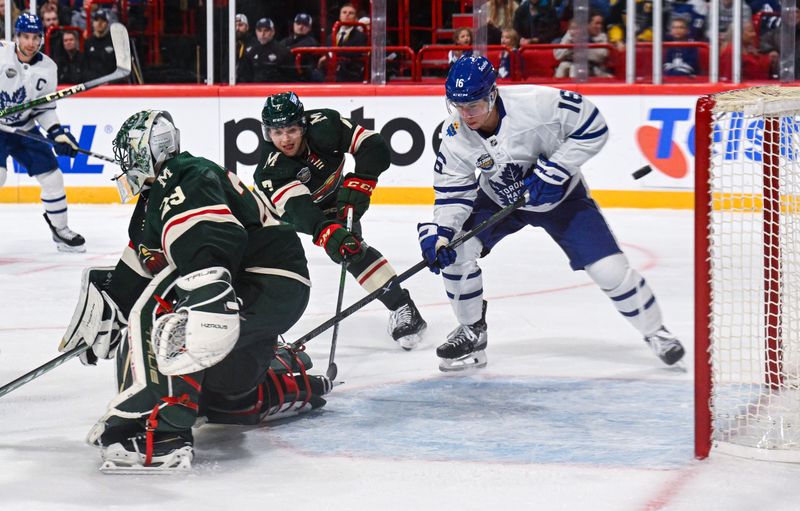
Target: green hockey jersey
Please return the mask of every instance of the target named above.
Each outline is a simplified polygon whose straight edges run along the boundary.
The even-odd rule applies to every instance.
[[[390,166],[390,149],[381,135],[356,124],[330,109],[309,110],[305,114],[307,129],[304,135],[306,145],[295,157],[286,157],[267,139],[254,175],[256,191],[281,219],[294,225],[298,231],[314,235],[322,222],[335,211],[337,192],[344,180],[343,171],[346,153],[351,153],[355,160],[355,172],[375,179]]]
[[[130,242],[115,270],[109,293],[126,315],[153,276],[169,264],[174,265],[181,276],[211,266],[222,266],[229,270],[235,281],[237,274],[242,271],[279,275],[295,279],[310,285],[307,263],[299,238],[292,227],[276,220],[265,206],[237,177],[209,160],[184,152],[166,162],[151,188],[142,192],[129,225]]]

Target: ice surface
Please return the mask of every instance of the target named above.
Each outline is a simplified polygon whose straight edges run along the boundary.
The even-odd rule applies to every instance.
[[[800,510],[800,466],[749,461],[718,455],[701,462],[693,460],[692,391],[692,213],[673,211],[605,210],[607,218],[631,260],[654,288],[668,325],[688,346],[687,372],[664,367],[584,273],[572,273],[556,245],[542,232],[527,229],[504,241],[481,263],[489,306],[489,367],[470,374],[441,374],[433,351],[455,324],[439,278],[425,271],[407,283],[429,327],[422,345],[412,353],[401,350],[386,333],[388,314],[377,301],[342,323],[337,356],[340,385],[321,412],[259,427],[206,426],[196,431],[196,458],[192,474],[181,476],[109,476],[98,473],[99,454],[83,440],[115,392],[111,363],[90,369],[73,360],[0,399],[0,510],[146,509],[259,509],[290,508],[344,510],[556,509],[579,510]],[[39,205],[0,205],[0,385],[58,355],[55,348],[70,318],[83,266],[113,265],[125,242],[129,206],[70,206],[70,227],[87,237],[87,254],[58,254],[42,219]],[[430,218],[430,208],[373,206],[365,218],[365,237],[401,271],[419,261],[415,223]],[[314,286],[306,316],[285,336],[291,342],[333,314],[339,270],[305,237]],[[319,374],[326,370],[330,331],[307,344]],[[347,306],[364,293],[351,279],[344,294]]]

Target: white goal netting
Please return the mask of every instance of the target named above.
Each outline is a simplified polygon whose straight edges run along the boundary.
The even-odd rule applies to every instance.
[[[708,184],[711,195],[708,248],[711,304],[710,324],[711,414],[714,447],[719,450],[742,456],[783,461],[800,461],[800,88],[758,87],[714,95]]]

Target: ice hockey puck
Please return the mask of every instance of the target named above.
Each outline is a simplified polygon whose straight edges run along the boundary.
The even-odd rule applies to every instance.
[[[648,165],[646,165],[632,173],[632,175],[633,179],[637,180],[645,176],[651,172],[652,168]]]

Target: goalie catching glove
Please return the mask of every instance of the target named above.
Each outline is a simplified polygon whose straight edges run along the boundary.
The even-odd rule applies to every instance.
[[[110,284],[113,267],[94,267],[83,270],[80,296],[70,324],[58,348],[62,352],[69,351],[75,348],[82,342],[91,348],[80,355],[81,362],[85,365],[95,365],[99,357],[106,359],[113,357],[113,352],[124,336],[127,325],[127,321],[117,305],[105,290]]]
[[[193,272],[176,280],[174,290],[177,295],[175,310],[159,317],[154,324],[151,341],[160,373],[170,376],[193,373],[215,365],[227,356],[237,342],[240,330],[239,305],[231,283],[230,273],[224,267],[212,267]]]
[[[353,223],[357,222],[363,215],[369,207],[371,196],[377,184],[377,180],[372,176],[365,175],[356,173],[352,173],[346,177],[342,186],[338,191],[337,196],[337,217],[341,220],[346,220],[348,207],[353,210]]]

